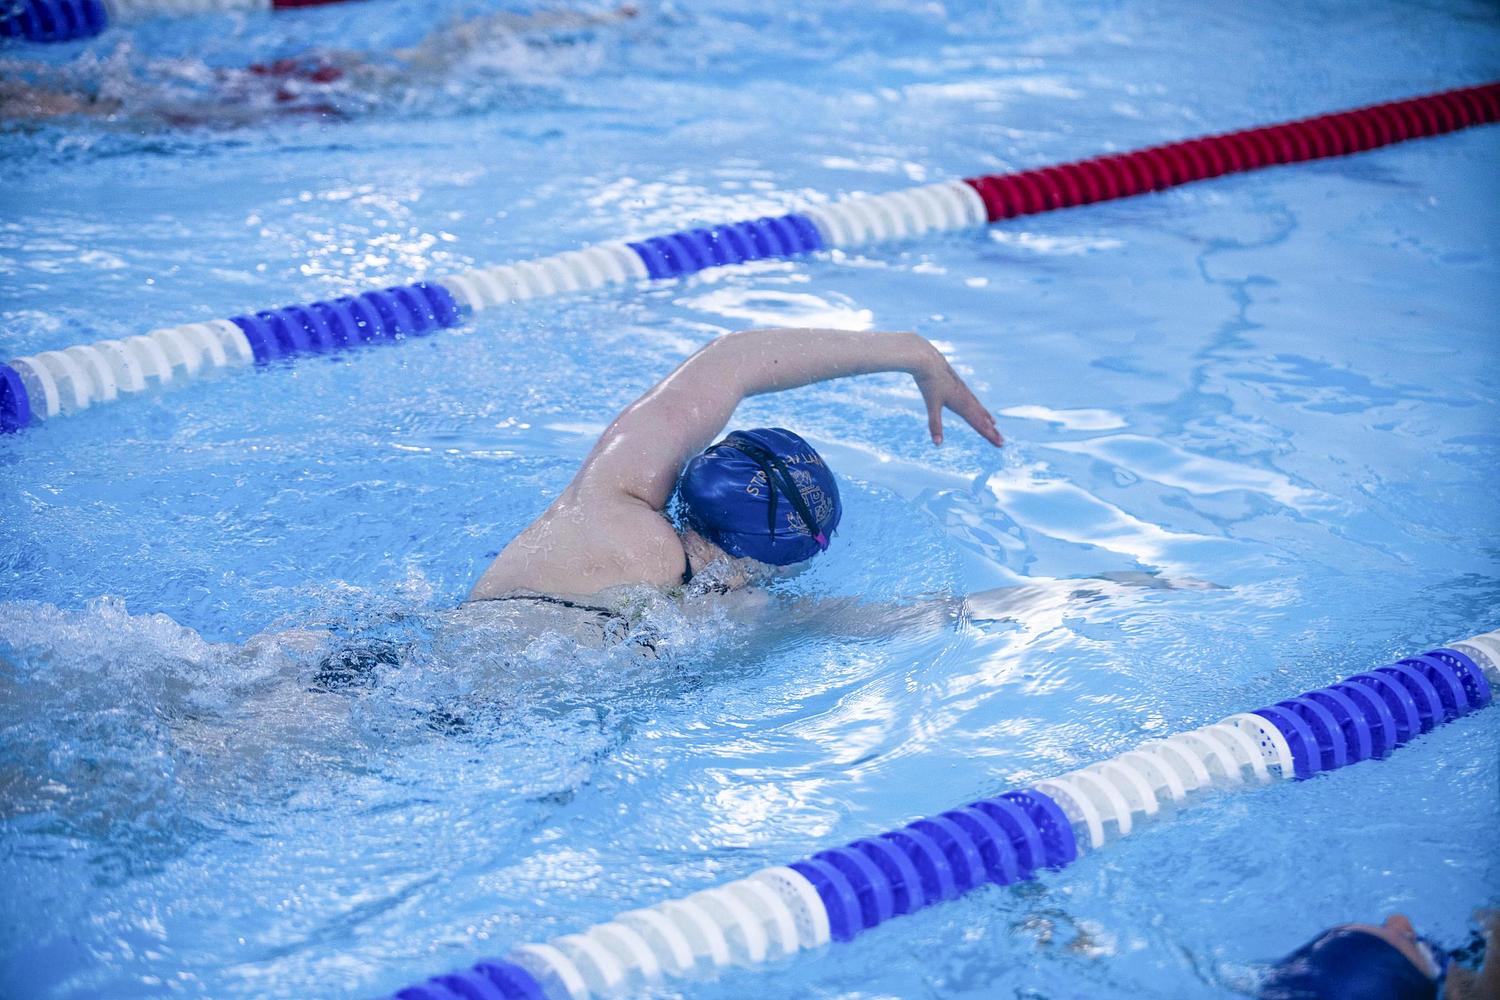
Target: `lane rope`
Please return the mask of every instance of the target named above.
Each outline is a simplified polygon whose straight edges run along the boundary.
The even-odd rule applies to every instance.
[[[1353,110],[1009,174],[985,175],[834,202],[783,215],[683,230],[633,242],[612,242],[531,260],[464,271],[435,281],[398,286],[336,299],[154,330],[147,334],[21,357],[0,368],[0,431],[8,431],[218,368],[255,364],[264,366],[301,356],[401,340],[461,324],[470,313],[520,301],[642,281],[676,279],[708,269],[975,227],[1022,215],[1116,199],[1237,172],[1349,154],[1500,120],[1500,83],[1487,83]]]
[[[503,959],[488,960],[397,990],[387,1000],[587,1000],[645,990],[667,980],[708,975],[729,967],[751,967],[853,937],[894,918],[991,884],[1006,885],[1031,879],[1042,869],[1058,869],[1132,832],[1169,802],[1179,807],[1200,802],[1205,789],[1245,789],[1284,780],[1302,780],[1369,759],[1381,759],[1410,740],[1490,704],[1500,680],[1499,629],[1350,677],[1338,683],[1170,737],[1026,788],[981,800],[710,889],[627,912],[577,933],[518,947]]]
[[[37,42],[66,42],[98,35],[114,22],[167,14],[176,15],[211,13],[271,11],[325,5],[346,0],[17,0],[0,15],[0,38],[17,38]]]

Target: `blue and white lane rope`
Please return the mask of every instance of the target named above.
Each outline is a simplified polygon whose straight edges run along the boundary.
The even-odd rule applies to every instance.
[[[890,919],[990,884],[1005,885],[1029,879],[1041,868],[1059,868],[1133,831],[1139,819],[1155,816],[1163,803],[1189,804],[1195,791],[1309,777],[1367,759],[1379,759],[1418,735],[1488,705],[1500,680],[1500,631],[1495,631],[1349,677],[1342,682],[1176,735],[1027,788],[982,800],[691,895],[628,912],[578,933],[518,947],[508,955],[398,990],[388,1000],[576,1000],[629,994],[670,978],[705,975],[730,966],[752,966],[853,937]]]
[[[235,364],[267,364],[295,356],[402,339],[461,323],[466,313],[518,300],[592,289],[611,283],[676,278],[710,268],[977,226],[1013,217],[1141,194],[1231,173],[1366,151],[1378,147],[1500,121],[1500,83],[1489,83],[1331,114],[1003,175],[987,175],[846,200],[780,216],[681,231],[632,243],[610,243],[521,263],[467,271],[435,283],[394,287],[353,297],[158,330],[149,334],[22,357],[0,368],[0,432],[210,369]],[[271,0],[273,7],[306,5],[313,0]],[[47,0],[76,5],[85,0]]]
[[[258,12],[322,5],[340,0],[4,0],[0,5],[0,38],[12,37],[38,42],[64,42],[90,37],[98,34],[112,23],[148,16],[238,12]]]
[[[224,367],[270,364],[300,356],[403,340],[461,324],[473,312],[530,299],[591,290],[612,284],[678,278],[707,269],[766,259],[784,259],[826,249],[984,225],[985,202],[969,183],[955,181],[875,196],[854,198],[796,213],[681,231],[630,243],[615,242],[516,263],[465,271],[436,281],[394,287],[336,299],[154,330],[149,333],[16,358],[0,368],[0,431],[14,431],[36,422]]]

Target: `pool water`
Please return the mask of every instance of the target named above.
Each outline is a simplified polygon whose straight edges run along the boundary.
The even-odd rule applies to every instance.
[[[39,425],[0,442],[0,995],[48,997],[362,997],[1072,768],[1500,623],[1500,219],[1494,127],[945,236],[488,311],[463,328],[394,347],[225,375]],[[1038,165],[1484,81],[1500,74],[1500,15],[1491,3],[1330,2],[1218,9],[1187,2],[1097,3],[649,3],[627,24],[495,37],[447,74],[344,99],[347,118],[170,131],[129,119],[210,72],[316,47],[384,51],[483,4],[377,0],[292,14],[153,20],[66,47],[0,47],[0,73],[52,76],[123,97],[124,118],[0,130],[0,358],[715,221],[786,211],[829,197]],[[1475,906],[1500,904],[1500,728],[1483,712],[1420,738],[1389,760],[1247,794],[1218,796],[1030,885],[982,890],[816,954],[660,991],[662,997],[1217,997],[1253,989],[1255,969],[1332,924],[1400,912],[1452,944]],[[934,450],[909,380],[870,376],[747,402],[735,423],[794,427],[822,450],[839,475],[846,517],[829,553],[772,592],[786,626],[762,630],[641,595],[664,655],[652,662],[452,611],[493,555],[556,494],[611,416],[696,348],[728,330],[766,324],[916,330],[937,342],[1001,419],[1001,453],[956,425]],[[350,635],[399,651],[372,688],[308,691],[320,654]],[[894,609],[991,588],[1043,588],[1006,621],[918,622]],[[1127,570],[1217,585],[1168,590],[1055,583]]]

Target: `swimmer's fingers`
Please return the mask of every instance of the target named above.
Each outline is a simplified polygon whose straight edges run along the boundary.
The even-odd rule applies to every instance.
[[[927,410],[930,437],[935,445],[941,445],[943,438],[942,412],[943,406],[942,401],[935,393],[924,392],[924,400]]]
[[[992,416],[944,360],[939,371],[917,378],[927,408],[930,434],[934,443],[940,446],[943,442],[942,410],[946,408],[956,413],[978,433],[997,448],[1004,443]]]
[[[999,432],[993,416],[960,380],[958,384],[961,391],[961,398],[949,404],[950,408],[960,415],[979,435],[996,447],[1003,447],[1003,438]]]

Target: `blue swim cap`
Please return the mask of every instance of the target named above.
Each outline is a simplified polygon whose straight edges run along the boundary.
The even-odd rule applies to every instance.
[[[777,566],[806,560],[827,548],[829,538],[841,518],[841,504],[835,478],[816,451],[797,434],[777,427],[736,431],[690,460],[677,484],[689,526],[734,557],[748,557]]]
[[[1433,1000],[1437,995],[1437,982],[1422,971],[1405,955],[1387,941],[1367,931],[1349,927],[1339,927],[1326,932],[1280,961],[1261,984],[1259,1000]]]

